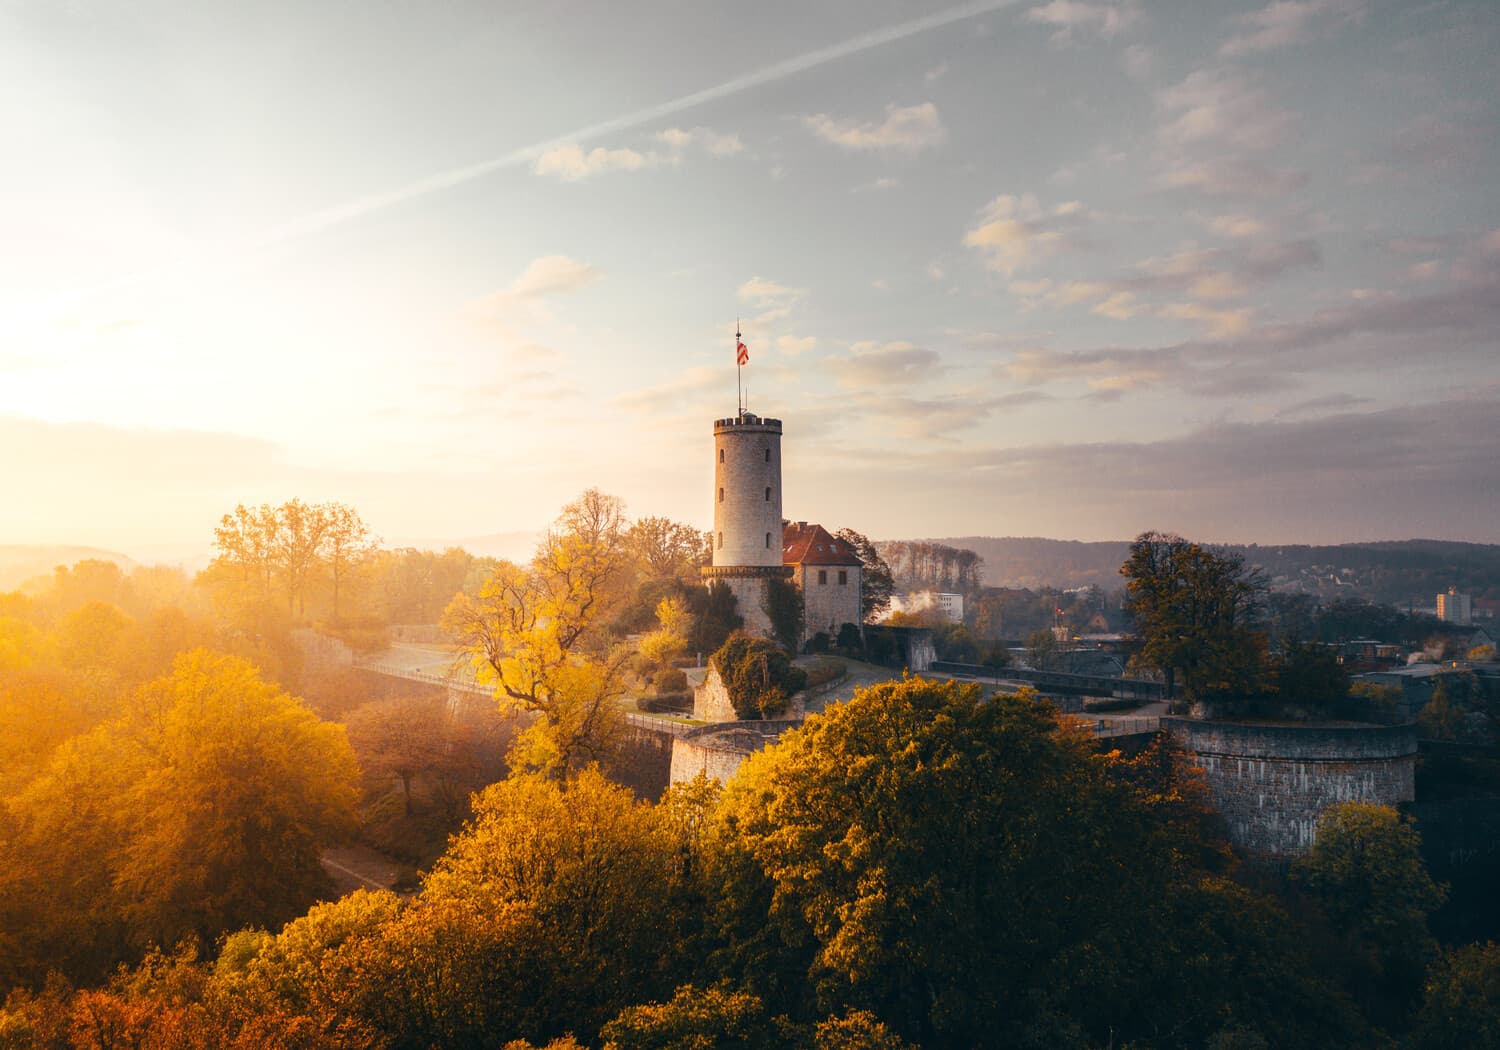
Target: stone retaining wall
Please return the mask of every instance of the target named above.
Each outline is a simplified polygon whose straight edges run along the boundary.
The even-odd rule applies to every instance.
[[[1414,799],[1414,774],[1417,743],[1414,726],[1287,726],[1163,717],[1162,725],[1183,747],[1195,754],[1204,770],[1217,807],[1226,819],[1232,844],[1250,853],[1273,858],[1293,857],[1308,852],[1315,838],[1317,819],[1325,808],[1342,802],[1360,801],[1393,806]]]

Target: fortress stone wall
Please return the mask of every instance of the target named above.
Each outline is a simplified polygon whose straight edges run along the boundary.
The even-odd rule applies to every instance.
[[[700,727],[673,741],[670,780],[673,785],[691,780],[701,772],[721,782],[727,782],[751,754],[776,742],[782,734],[801,725],[798,720],[768,721],[745,721]]]
[[[1205,773],[1217,807],[1227,820],[1231,843],[1247,852],[1273,858],[1288,858],[1307,853],[1315,840],[1317,818],[1327,807],[1352,800],[1393,806],[1413,800],[1417,740],[1414,726],[1325,726],[1271,725],[1165,717],[1161,724],[1181,746],[1194,753]]]

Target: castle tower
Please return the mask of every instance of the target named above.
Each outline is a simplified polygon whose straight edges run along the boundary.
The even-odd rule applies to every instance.
[[[742,411],[738,416],[716,420],[713,427],[715,466],[713,550],[712,564],[702,570],[706,582],[722,581],[733,590],[746,630],[759,635],[771,628],[764,609],[766,579],[791,575],[783,563],[781,467],[782,422]]]

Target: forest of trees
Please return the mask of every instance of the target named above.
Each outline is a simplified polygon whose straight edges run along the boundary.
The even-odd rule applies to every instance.
[[[983,698],[977,686],[908,679],[865,690],[753,758],[724,789],[700,778],[650,805],[588,767],[563,776],[518,772],[477,795],[472,818],[410,897],[360,891],[281,924],[260,923],[221,938],[178,941],[102,981],[26,980],[0,1011],[0,1045],[150,1047],[907,1047],[1471,1047],[1500,1020],[1500,948],[1480,945],[1443,952],[1427,933],[1426,916],[1443,894],[1423,870],[1410,825],[1387,809],[1356,805],[1331,810],[1315,850],[1276,896],[1246,888],[1193,768],[1165,743],[1128,760],[1059,722],[1050,706],[1023,695]]]
[[[1329,810],[1315,850],[1284,879],[1268,879],[1231,852],[1198,771],[1164,739],[1133,758],[1108,750],[1032,694],[985,697],[977,686],[907,678],[862,690],[752,757],[726,786],[700,778],[651,801],[628,788],[622,696],[656,680],[678,688],[682,655],[705,645],[730,676],[745,679],[750,714],[775,708],[767,671],[783,659],[738,637],[733,598],[693,580],[702,537],[663,519],[629,520],[619,500],[591,489],[565,508],[527,565],[347,544],[340,555],[315,535],[329,508],[294,503],[225,516],[219,561],[198,576],[85,562],[0,601],[0,1040],[0,1048],[604,1048],[1194,1047],[1471,1047],[1500,1024],[1500,948],[1435,942],[1427,921],[1446,893],[1424,870],[1413,825],[1389,809],[1353,805]],[[305,632],[384,631],[396,610],[440,614],[497,698],[493,718],[475,730],[434,697],[377,691],[366,678],[303,666]],[[318,858],[328,844],[425,816],[454,837],[414,860],[424,869],[403,893],[359,891],[336,899]]]

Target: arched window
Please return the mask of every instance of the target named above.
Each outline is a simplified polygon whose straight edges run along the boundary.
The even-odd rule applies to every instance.
[[[767,532],[765,535],[765,546],[768,550],[771,546],[771,533]]]
[[[725,453],[723,448],[719,448],[719,462],[722,463],[725,461]]]
[[[724,500],[725,496],[723,487],[720,487],[718,491],[718,499],[721,504]]]

